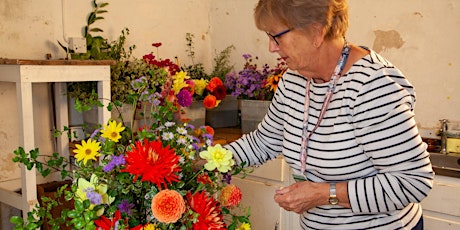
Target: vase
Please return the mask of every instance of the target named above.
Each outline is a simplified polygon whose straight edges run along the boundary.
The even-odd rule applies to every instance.
[[[195,126],[193,127],[198,128],[205,125],[205,122],[206,110],[203,104],[203,103],[202,99],[201,101],[193,101],[191,105],[188,107],[182,108],[182,112],[179,115],[178,121],[181,122],[185,122],[189,124]]]
[[[262,121],[268,110],[269,104],[270,106],[271,101],[261,100],[251,100],[241,99],[238,100],[241,113],[241,124],[242,134],[246,134],[249,133],[257,128],[258,124]]]
[[[206,114],[205,123],[210,126],[214,128],[233,127],[237,126],[239,122],[238,119],[238,101],[236,96],[226,96],[219,104],[218,106],[212,109],[206,109]]]

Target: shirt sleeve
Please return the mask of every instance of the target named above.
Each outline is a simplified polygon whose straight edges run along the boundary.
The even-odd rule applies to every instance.
[[[362,146],[364,151],[377,170],[376,175],[365,178],[349,181],[348,186],[349,198],[353,212],[367,213],[384,212],[401,209],[411,203],[418,203],[427,196],[432,187],[434,174],[432,170],[426,146],[422,141],[414,118],[415,94],[413,89],[398,70],[394,68],[385,68],[376,72],[376,76],[370,77],[369,81],[363,82],[352,109],[353,113],[353,121],[357,142]]]

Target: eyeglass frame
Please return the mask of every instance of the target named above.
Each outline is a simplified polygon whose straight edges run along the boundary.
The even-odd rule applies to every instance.
[[[275,39],[291,31],[293,29],[289,28],[274,35],[272,35],[267,31],[266,30],[266,34],[274,41],[277,46],[279,46],[279,43],[277,39]]]

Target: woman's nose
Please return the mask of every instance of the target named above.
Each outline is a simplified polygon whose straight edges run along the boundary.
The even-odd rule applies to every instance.
[[[271,39],[269,39],[269,52],[273,52],[271,53],[279,51],[279,47],[276,43],[276,42]]]

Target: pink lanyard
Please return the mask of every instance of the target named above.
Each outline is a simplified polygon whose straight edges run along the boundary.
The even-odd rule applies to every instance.
[[[308,120],[309,112],[308,114],[310,97],[309,98],[310,90],[311,79],[308,79],[306,85],[306,93],[304,105],[304,114],[302,136],[302,140],[300,157],[301,167],[301,173],[303,176],[306,168],[306,163],[308,143],[309,139],[318,127],[322,120],[327,109],[329,105],[338,80],[341,74],[346,62],[350,52],[350,48],[347,42],[345,40],[345,44],[342,50],[340,58],[334,70],[334,72],[329,83],[329,87],[319,115],[318,120],[315,126],[311,132],[307,131],[308,124]]]

